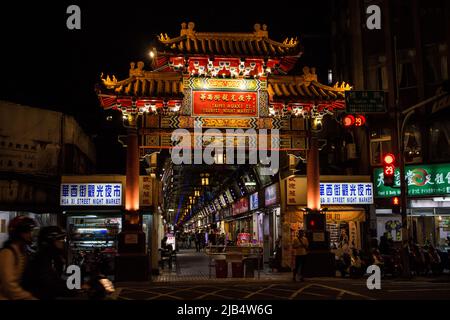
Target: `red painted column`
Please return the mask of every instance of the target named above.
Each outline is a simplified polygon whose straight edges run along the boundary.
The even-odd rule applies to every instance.
[[[116,281],[144,281],[148,280],[149,269],[148,260],[148,255],[146,251],[146,234],[142,231],[141,214],[139,208],[139,157],[138,134],[136,124],[137,115],[128,115],[127,149],[126,172],[125,207],[125,212],[123,218],[123,227],[118,236],[118,241],[117,254],[115,258],[115,277]]]
[[[309,148],[307,152],[307,207],[312,210],[320,210],[320,178],[319,157],[318,142],[317,138],[312,133],[309,140],[310,142]]]
[[[127,224],[135,225],[139,225],[139,212],[138,214],[139,206],[139,159],[138,136],[136,128],[129,128],[127,134],[127,138],[126,181],[125,204],[125,208],[127,212],[125,220],[127,221]]]

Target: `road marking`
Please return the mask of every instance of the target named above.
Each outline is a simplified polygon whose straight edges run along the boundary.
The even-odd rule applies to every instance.
[[[154,300],[161,297],[168,297],[173,298],[177,300],[184,300],[184,299],[179,297],[173,296],[169,294],[160,294],[160,295],[153,297],[145,299],[148,300]]]
[[[275,285],[276,284],[272,284],[267,287],[265,287],[261,289],[251,293],[248,295],[243,298],[246,299],[247,299],[254,295],[259,293],[267,289],[269,289]]]
[[[120,288],[116,288],[114,292],[111,295],[112,298],[116,300],[119,296],[121,292],[124,289]]]
[[[292,294],[288,299],[291,300],[296,297],[296,296],[302,292],[306,289],[312,286],[312,284],[309,284],[301,288]]]
[[[316,293],[306,292],[302,292],[302,295],[308,295],[320,297],[328,297],[325,295]]]
[[[341,300],[343,295],[346,293],[343,291],[342,290],[336,298],[337,300]]]
[[[450,291],[450,288],[437,288],[433,289],[429,288],[424,288],[426,289],[400,289],[386,290],[389,292],[403,292],[420,291]]]
[[[195,299],[195,300],[202,299],[206,297],[211,295],[215,295],[220,296],[218,295],[217,294],[217,293],[228,290],[228,288],[224,288],[226,289],[220,289],[213,292],[207,293],[203,295],[196,298]]]
[[[376,300],[376,299],[371,297],[354,292],[347,290],[324,285],[322,284],[315,284],[316,286],[320,286],[331,290],[340,291],[346,293],[350,295],[362,297],[366,299],[372,300]]]
[[[180,298],[172,295],[182,292],[192,290],[192,291],[199,286],[195,286],[193,287],[186,287],[176,288],[176,290],[173,290],[166,293],[161,293],[153,290],[155,289],[155,288],[147,289],[149,291],[144,290],[142,291],[149,293],[155,294],[157,295],[156,297],[152,297],[146,300],[150,300],[155,299],[159,297],[166,296],[174,298],[179,300],[183,300],[183,298]],[[163,287],[156,287],[157,290],[157,288],[165,288]]]

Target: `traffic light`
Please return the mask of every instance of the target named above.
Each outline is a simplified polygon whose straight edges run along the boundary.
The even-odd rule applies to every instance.
[[[352,115],[347,115],[343,117],[342,122],[342,123],[345,128],[349,128],[353,126],[355,123],[355,117]]]
[[[386,186],[390,186],[390,187],[394,186],[395,166],[395,155],[389,153],[383,156],[383,164],[384,184]]]
[[[344,128],[361,127],[365,125],[366,121],[366,117],[362,115],[358,115],[346,114],[342,119],[342,126],[343,124]]]
[[[398,197],[393,197],[392,200],[392,213],[396,214],[400,214],[401,213],[400,208],[400,198]]]
[[[366,120],[365,116],[361,115],[357,115],[355,118],[355,127],[360,127],[364,126],[365,122],[366,124]]]

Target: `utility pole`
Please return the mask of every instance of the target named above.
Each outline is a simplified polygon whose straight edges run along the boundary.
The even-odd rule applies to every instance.
[[[400,180],[400,203],[402,223],[402,245],[401,252],[403,268],[403,275],[406,279],[411,277],[409,259],[409,252],[408,248],[409,240],[409,235],[407,213],[407,188],[405,178],[404,142],[403,135],[403,128],[404,120],[400,108],[400,103],[398,79],[398,67],[397,44],[397,36],[394,34],[394,44],[393,46],[394,60],[392,64],[393,70],[393,75],[395,94],[395,115],[397,143],[397,149],[399,162]],[[394,180],[395,182],[395,175]]]

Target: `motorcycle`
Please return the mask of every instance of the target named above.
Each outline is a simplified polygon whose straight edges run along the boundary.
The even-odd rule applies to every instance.
[[[397,277],[401,275],[402,273],[403,267],[401,255],[399,250],[397,249],[393,249],[390,255],[385,255],[383,256],[384,264],[384,273],[387,274],[391,275],[393,277]]]

